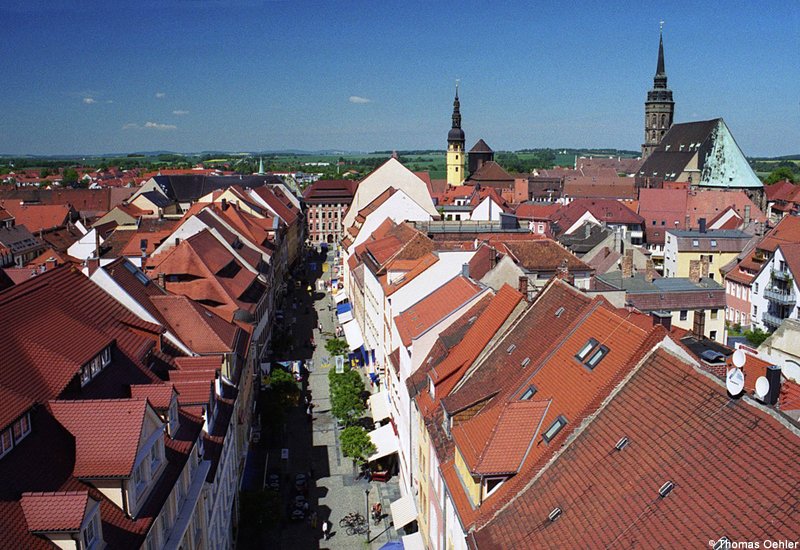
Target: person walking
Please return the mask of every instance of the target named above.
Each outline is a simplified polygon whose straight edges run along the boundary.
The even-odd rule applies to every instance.
[[[330,522],[326,519],[322,524],[322,531],[324,538],[324,540],[329,540],[330,536],[330,532],[331,526]]]

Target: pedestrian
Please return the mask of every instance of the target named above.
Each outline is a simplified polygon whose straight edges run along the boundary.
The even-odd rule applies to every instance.
[[[330,536],[330,533],[331,525],[329,521],[325,520],[322,524],[322,531],[324,538],[324,540],[329,540]]]
[[[307,409],[307,418],[309,422],[311,422],[313,417],[312,414],[312,407],[309,405]]]

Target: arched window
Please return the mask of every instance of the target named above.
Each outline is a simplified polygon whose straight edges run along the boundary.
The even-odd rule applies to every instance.
[[[661,127],[664,128],[665,128],[666,124],[666,116],[667,115],[663,114],[661,116]]]

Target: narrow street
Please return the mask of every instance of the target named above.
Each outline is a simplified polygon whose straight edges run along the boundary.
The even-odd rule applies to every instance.
[[[256,445],[251,454],[264,462],[248,477],[258,480],[266,479],[269,474],[279,474],[283,516],[278,528],[262,534],[256,541],[249,538],[239,541],[239,548],[331,549],[380,548],[388,541],[400,539],[391,524],[390,503],[400,497],[397,481],[367,483],[362,479],[357,479],[356,470],[352,460],[342,456],[338,441],[338,426],[330,411],[328,373],[330,368],[328,355],[324,346],[326,340],[333,338],[337,321],[330,293],[308,292],[306,283],[297,288],[292,286],[285,301],[284,322],[288,325],[293,348],[278,356],[277,360],[304,359],[312,368],[303,384],[303,397],[298,405],[287,411],[284,429]],[[368,518],[367,489],[369,506],[380,501],[385,515],[378,525],[370,521],[370,545],[366,545],[367,535],[347,535],[345,528],[339,526],[340,518],[351,512],[358,512]],[[288,519],[295,494],[295,478],[298,473],[311,476],[307,491],[309,510],[305,519]],[[330,279],[330,271],[323,272],[317,255],[310,262],[317,270],[300,276],[316,288],[317,278]],[[326,518],[332,524],[331,539],[323,541],[321,525]],[[313,407],[312,421],[308,418],[304,398],[310,396]],[[312,349],[309,345],[312,335],[317,346]],[[316,527],[311,516],[316,513]],[[328,257],[332,260],[334,252],[329,252]]]

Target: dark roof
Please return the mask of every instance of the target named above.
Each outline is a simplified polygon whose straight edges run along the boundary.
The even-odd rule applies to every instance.
[[[469,153],[493,153],[493,151],[483,139],[479,139],[477,143],[470,149]]]
[[[4,227],[0,227],[0,244],[7,246],[11,250],[14,255],[22,255],[35,250],[43,250],[46,246],[29,232],[25,226],[19,225],[10,228]]]
[[[800,482],[794,474],[800,466],[800,440],[782,420],[756,407],[748,399],[732,400],[727,395],[724,386],[662,349],[653,353],[607,405],[513,502],[468,537],[472,548],[558,548],[633,547],[644,541],[651,547],[678,548],[693,540],[716,540],[725,535],[731,540],[795,540],[800,519],[800,508],[791,505],[800,489]],[[777,470],[764,467],[764,449],[769,449],[770,461],[785,466]],[[658,491],[669,480],[673,485],[672,491],[662,498]],[[624,436],[630,443],[619,452],[614,446]],[[555,522],[547,518],[556,507],[563,511]],[[713,495],[714,506],[709,506],[709,495]]]
[[[232,185],[254,188],[277,183],[284,184],[278,176],[270,175],[234,176],[213,176],[188,174],[190,175],[183,175],[154,176],[153,178],[164,191],[170,199],[180,202],[192,202],[215,190],[226,189]]]
[[[711,278],[702,278],[696,284],[687,278],[657,278],[652,282],[647,281],[644,274],[638,273],[631,277],[623,277],[619,270],[595,276],[595,285],[598,290],[607,290],[614,289],[626,291],[626,302],[644,312],[648,312],[660,310],[670,311],[696,309],[723,309],[726,303],[725,288]]]
[[[151,202],[158,207],[164,208],[172,204],[168,197],[164,196],[163,194],[156,191],[149,191],[141,194],[145,197]]]

